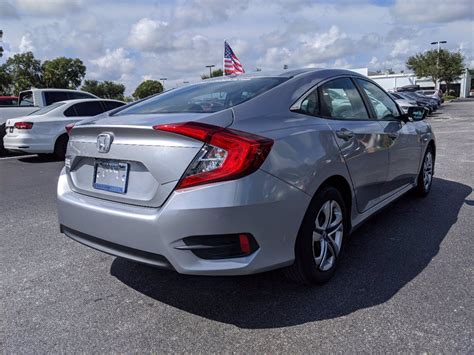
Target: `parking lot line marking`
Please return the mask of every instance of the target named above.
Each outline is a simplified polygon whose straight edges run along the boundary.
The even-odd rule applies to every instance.
[[[32,155],[23,155],[19,156],[7,157],[0,158],[0,160],[9,160],[13,159],[26,158],[35,157],[38,155],[34,154],[30,154]]]

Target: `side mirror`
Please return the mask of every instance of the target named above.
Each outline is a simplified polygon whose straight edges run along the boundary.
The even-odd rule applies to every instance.
[[[408,109],[407,116],[413,121],[422,121],[420,120],[426,119],[425,118],[427,114],[427,110],[423,107],[415,106],[410,106],[412,107],[408,107]]]

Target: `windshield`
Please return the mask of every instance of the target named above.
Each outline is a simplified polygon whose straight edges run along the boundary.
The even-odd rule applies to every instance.
[[[44,107],[29,114],[30,115],[43,115],[65,104],[66,103],[60,102],[58,102],[51,105]]]
[[[288,79],[277,77],[267,77],[265,78],[259,78],[218,81],[198,84],[175,89],[147,99],[130,107],[120,111],[115,115],[138,114],[169,113],[211,113],[226,109],[239,104],[255,97],[267,91]]]

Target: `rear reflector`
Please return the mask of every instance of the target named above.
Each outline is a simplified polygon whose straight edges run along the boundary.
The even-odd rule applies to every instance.
[[[186,250],[190,251],[195,255],[203,259],[226,259],[244,257],[252,254],[259,249],[259,245],[253,236],[247,233],[243,233],[239,234],[216,235],[198,236],[187,237],[183,239],[185,245],[174,247],[179,250]]]
[[[240,234],[239,236],[240,248],[242,253],[247,254],[251,252],[250,242],[249,239],[248,235],[244,234]]]
[[[70,133],[74,127],[76,125],[73,123],[71,123],[67,125],[66,124],[65,128],[68,135],[70,135]]]
[[[31,122],[17,122],[14,124],[14,128],[17,129],[32,129],[33,125],[33,123]]]
[[[195,122],[184,123],[152,126],[156,130],[164,131],[190,137],[201,141],[205,143],[201,151],[189,167],[178,184],[177,189],[200,185],[214,182],[232,180],[246,176],[254,172],[262,165],[269,153],[273,144],[273,140],[246,132]]]

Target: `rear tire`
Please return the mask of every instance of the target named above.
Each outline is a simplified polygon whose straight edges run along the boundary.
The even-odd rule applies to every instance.
[[[433,148],[430,144],[427,149],[424,156],[423,161],[417,180],[417,185],[414,189],[415,195],[419,197],[426,197],[429,193],[431,189],[434,169],[434,153]]]
[[[61,135],[56,141],[54,149],[54,155],[57,159],[64,160],[66,154],[69,137],[66,135]]]
[[[345,239],[349,226],[345,203],[339,191],[333,187],[325,187],[315,195],[304,218],[297,237],[295,248],[295,261],[293,265],[283,270],[286,276],[293,281],[304,284],[321,284],[327,282],[333,275],[335,271],[342,252],[343,242]]]
[[[6,126],[7,125],[3,124],[1,125],[0,126],[0,157],[5,155],[7,154],[7,150],[4,147],[3,138],[6,134]]]

